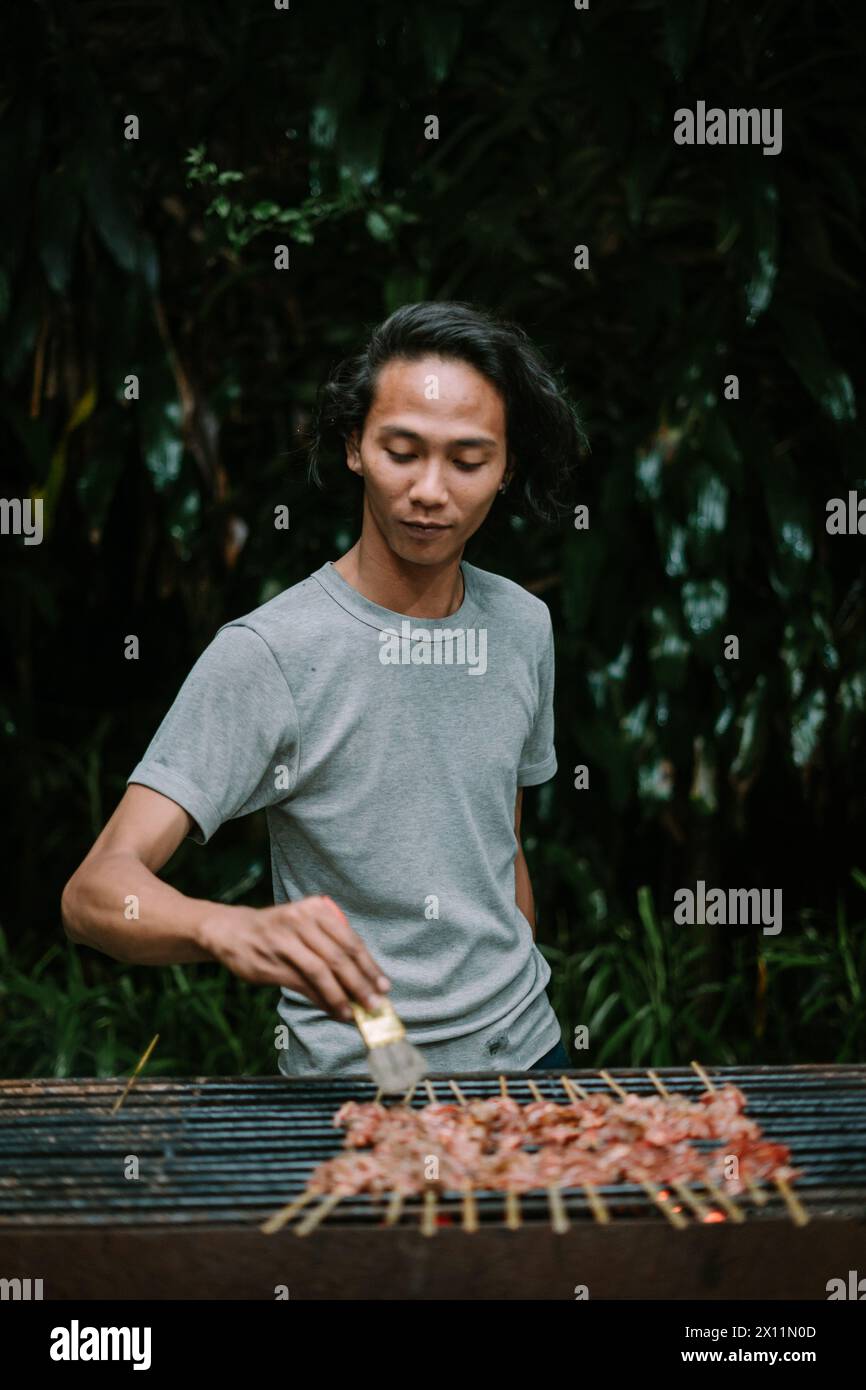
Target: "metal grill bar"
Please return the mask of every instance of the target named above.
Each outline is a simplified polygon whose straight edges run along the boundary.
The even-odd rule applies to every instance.
[[[285,1080],[281,1077],[137,1081],[116,1116],[110,1113],[123,1087],[117,1080],[0,1082],[0,1227],[251,1225],[302,1194],[313,1167],[341,1151],[342,1133],[332,1127],[332,1117],[344,1100],[374,1100],[376,1092],[371,1081],[354,1077]],[[794,1165],[806,1171],[795,1187],[811,1211],[836,1216],[866,1215],[866,1066],[705,1069],[714,1085],[736,1084],[747,1096],[747,1114],[760,1124],[767,1138],[789,1144]],[[626,1218],[665,1223],[656,1205],[638,1185],[595,1188],[614,1221]],[[328,1218],[328,1224],[383,1226],[389,1214],[389,1199],[363,1195],[344,1198]],[[563,1104],[567,1098],[557,1072],[507,1075],[508,1095],[528,1104],[536,1087],[543,1097]],[[687,1068],[655,1068],[655,1074],[669,1092],[695,1100],[705,1092],[702,1080]],[[478,1225],[502,1224],[507,1213],[504,1193],[476,1190],[473,1195]],[[564,1188],[562,1215],[569,1221],[593,1222],[599,1218],[590,1193]],[[467,1100],[499,1096],[499,1078],[489,1073],[460,1074],[459,1090]],[[646,1071],[615,1069],[608,1076],[626,1091],[641,1095],[658,1095],[658,1088]],[[552,1216],[547,1192],[520,1194],[521,1222],[548,1224]],[[460,1225],[463,1219],[463,1195],[437,1194],[437,1225]],[[612,1094],[609,1082],[598,1072],[571,1070],[563,1073],[588,1093]],[[749,1203],[749,1220],[785,1217],[783,1197],[766,1188],[767,1202],[759,1211]],[[395,1224],[418,1224],[425,1209],[422,1198],[405,1196]],[[456,1102],[450,1077],[432,1076],[429,1081],[436,1100]],[[123,1159],[132,1153],[139,1158],[141,1179],[129,1182],[123,1175]],[[410,1100],[414,1108],[429,1103],[421,1089]],[[702,1190],[701,1200],[713,1207],[712,1195]]]

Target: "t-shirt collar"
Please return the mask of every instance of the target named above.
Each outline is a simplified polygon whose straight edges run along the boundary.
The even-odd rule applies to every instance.
[[[363,622],[380,630],[393,628],[399,632],[401,623],[410,622],[414,628],[425,630],[464,628],[472,626],[478,615],[474,592],[475,586],[471,565],[464,561],[460,566],[464,584],[463,601],[457,610],[446,617],[429,619],[399,613],[372,602],[347,582],[335,567],[332,561],[328,561],[311,575],[340,606]]]

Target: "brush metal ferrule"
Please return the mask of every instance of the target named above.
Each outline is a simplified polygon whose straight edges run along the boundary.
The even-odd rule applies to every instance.
[[[405,1029],[389,1000],[383,1000],[382,1004],[374,1011],[370,1011],[353,1001],[350,1003],[357,1026],[368,1050],[398,1041],[406,1036]]]

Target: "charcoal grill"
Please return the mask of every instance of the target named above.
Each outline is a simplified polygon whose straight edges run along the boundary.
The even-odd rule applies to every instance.
[[[139,1080],[115,1115],[110,1112],[123,1087],[115,1080],[0,1081],[0,1278],[42,1279],[45,1298],[274,1298],[278,1288],[292,1298],[574,1298],[581,1285],[596,1298],[825,1298],[828,1280],[866,1273],[866,1066],[779,1067],[672,1069],[489,1074],[432,1075],[428,1084],[437,1100],[489,1098],[506,1092],[523,1104],[538,1096],[565,1103],[567,1083],[591,1094],[616,1088],[648,1096],[662,1089],[696,1100],[708,1084],[739,1086],[767,1139],[789,1145],[794,1166],[804,1171],[794,1190],[809,1220],[799,1225],[792,1196],[766,1183],[737,1200],[741,1221],[705,1191],[697,1202],[627,1184],[595,1189],[520,1194],[517,1228],[502,1193],[473,1192],[470,1226],[463,1194],[404,1198],[397,1211],[390,1198],[362,1195],[303,1205],[307,1181],[315,1165],[341,1151],[342,1135],[331,1121],[345,1100],[375,1100],[375,1085],[361,1077]],[[431,1095],[421,1086],[410,1103],[426,1105]],[[139,1178],[124,1177],[132,1156],[139,1162]],[[273,1218],[289,1204],[293,1220],[283,1225]]]

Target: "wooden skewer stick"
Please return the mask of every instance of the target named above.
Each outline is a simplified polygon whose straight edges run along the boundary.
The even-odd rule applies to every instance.
[[[477,1208],[474,1192],[470,1186],[463,1194],[463,1229],[469,1232],[476,1232],[479,1227]]]
[[[536,1101],[542,1101],[545,1099],[538,1087],[532,1080],[527,1080],[527,1084],[530,1091]]]
[[[648,1075],[663,1098],[668,1100],[671,1099],[671,1094],[653,1069],[648,1069]]]
[[[421,1222],[421,1233],[426,1236],[432,1236],[437,1232],[436,1219],[437,1203],[436,1192],[433,1187],[428,1187],[423,1194],[423,1206]]]
[[[464,1095],[458,1083],[452,1078],[449,1083],[460,1104],[464,1105],[467,1103]]]
[[[425,1077],[424,1079],[424,1083],[429,1099],[429,1103],[435,1104],[437,1100],[435,1092],[429,1079]]]
[[[810,1218],[804,1207],[790,1187],[787,1179],[776,1175],[773,1180],[783,1197],[789,1212],[795,1225],[802,1226],[808,1223]]]
[[[552,1228],[555,1233],[560,1234],[567,1232],[569,1228],[569,1222],[560,1189],[557,1185],[550,1185],[547,1190],[552,1220]]]
[[[504,1075],[500,1074],[499,1079],[501,1096],[504,1098],[508,1098],[508,1092],[507,1081]]]
[[[711,1092],[715,1092],[717,1088],[705,1070],[696,1060],[692,1060],[691,1065],[705,1086]]]
[[[406,1105],[410,1105],[417,1086],[417,1081],[411,1087],[404,1097],[403,1096],[402,1104]]]
[[[600,1195],[592,1184],[582,1183],[583,1190],[589,1202],[594,1217],[599,1224],[609,1224],[610,1220],[610,1214]]]
[[[400,1191],[395,1189],[390,1193],[388,1206],[384,1220],[385,1226],[394,1226],[399,1220],[403,1203],[403,1195]]]
[[[154,1049],[159,1038],[158,1032],[153,1038],[143,1054],[140,1058],[121,1095],[112,1107],[111,1114],[116,1114],[124,1102],[136,1079],[148,1061]]]
[[[331,1193],[312,1211],[307,1214],[295,1228],[295,1234],[300,1237],[304,1237],[316,1228],[345,1195],[341,1193]]]
[[[748,1191],[755,1205],[761,1207],[765,1206],[768,1200],[767,1196],[756,1184],[753,1180],[747,1177],[743,1179],[744,1184]]]
[[[703,1180],[704,1184],[716,1202],[723,1207],[730,1217],[737,1223],[744,1223],[746,1214],[737,1205],[716,1183],[709,1175],[705,1174]]]
[[[566,1076],[562,1075],[559,1079],[567,1093],[572,1100],[579,1099],[586,1100],[590,1099],[590,1093]]]
[[[508,1229],[513,1230],[519,1229],[521,1224],[521,1212],[519,1198],[517,1191],[510,1189],[506,1189],[505,1195],[506,1217],[505,1224]]]
[[[281,1209],[269,1218],[260,1228],[261,1232],[267,1235],[272,1234],[281,1229],[302,1207],[319,1194],[310,1189],[306,1189],[299,1197]]]
[[[628,1092],[623,1089],[610,1075],[606,1070],[601,1069],[599,1074],[620,1097],[623,1101],[628,1098]]]
[[[705,1221],[710,1214],[709,1210],[697,1195],[683,1181],[675,1181],[670,1184],[681,1199],[694,1213],[701,1221]]]
[[[655,1187],[646,1179],[641,1179],[640,1184],[651,1199],[659,1208],[675,1228],[681,1229],[687,1228],[688,1223],[681,1213],[674,1210],[667,1199],[662,1197],[659,1189]]]

